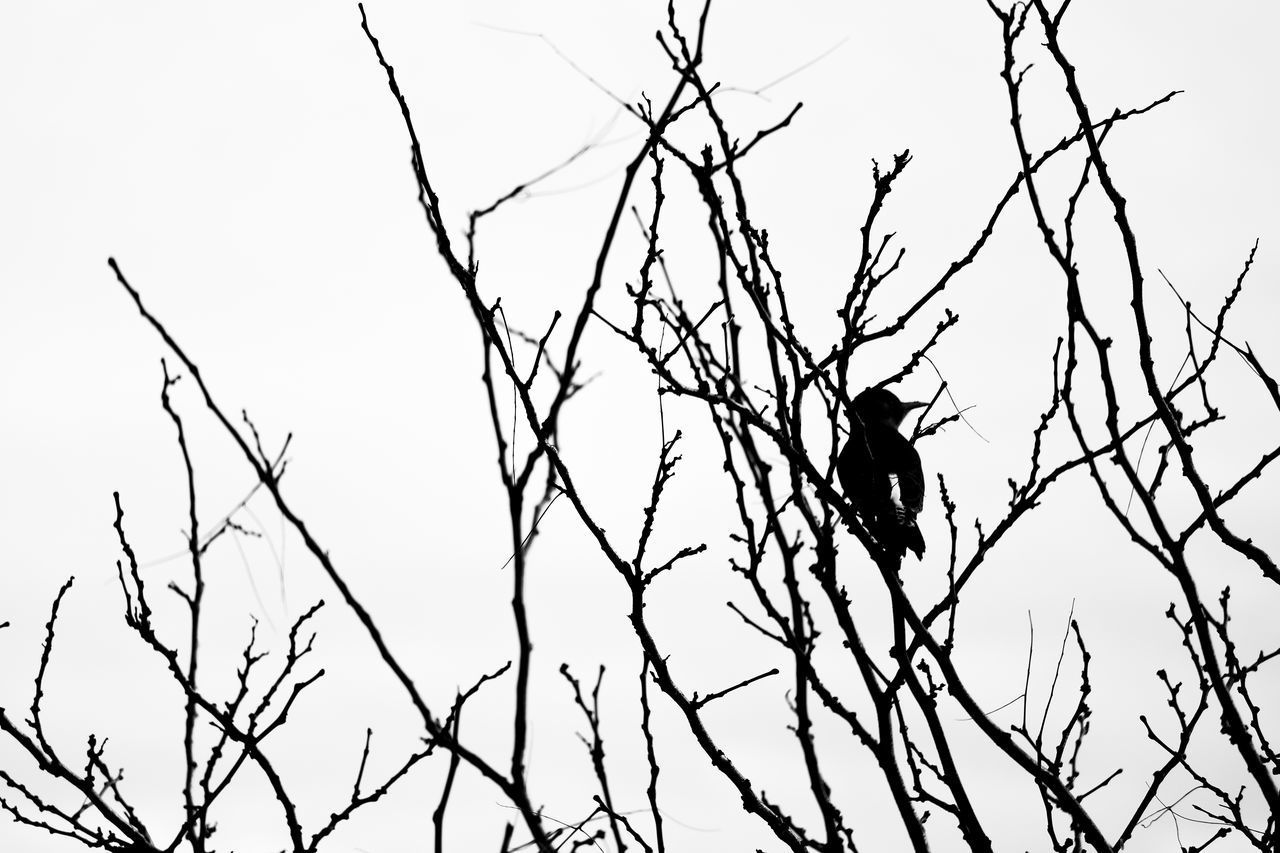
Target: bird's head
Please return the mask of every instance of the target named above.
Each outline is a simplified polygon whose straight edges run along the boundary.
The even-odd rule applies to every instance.
[[[883,388],[872,387],[862,392],[854,400],[854,409],[864,422],[874,422],[886,424],[895,429],[900,427],[907,413],[913,409],[925,406],[925,402],[903,402],[893,393]]]

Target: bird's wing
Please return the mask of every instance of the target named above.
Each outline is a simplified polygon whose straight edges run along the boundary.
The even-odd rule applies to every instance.
[[[875,484],[878,480],[878,467],[868,448],[868,437],[862,429],[855,428],[837,460],[837,472],[845,495],[856,506],[863,506],[874,500]]]

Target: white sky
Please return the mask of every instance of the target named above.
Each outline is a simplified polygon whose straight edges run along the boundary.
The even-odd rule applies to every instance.
[[[0,483],[0,650],[0,705],[24,717],[49,602],[68,574],[76,575],[50,677],[47,716],[60,744],[76,755],[90,730],[109,738],[142,807],[167,832],[180,810],[180,714],[176,690],[122,626],[110,493],[121,491],[133,544],[146,561],[179,551],[185,514],[180,459],[159,400],[161,342],[144,326],[105,264],[112,255],[200,366],[227,410],[248,409],[272,446],[295,431],[286,491],[436,703],[512,655],[505,516],[481,385],[478,335],[416,208],[404,131],[351,3],[12,3],[0,28]],[[708,76],[754,90],[834,47],[822,61],[759,95],[725,93],[724,107],[744,138],[805,102],[792,128],[764,143],[744,169],[757,224],[767,226],[801,323],[821,340],[855,259],[854,241],[870,190],[869,165],[909,146],[915,156],[881,221],[909,250],[897,283],[906,301],[969,245],[1015,172],[996,23],[982,1],[722,3],[712,9]],[[665,97],[672,78],[653,37],[664,3],[371,2],[367,11],[411,103],[450,225],[601,133],[613,141],[486,222],[480,236],[481,288],[523,330],[540,332],[556,309],[574,311],[638,129],[533,33],[540,33],[621,98]],[[1185,89],[1169,106],[1114,131],[1110,149],[1151,269],[1162,268],[1204,312],[1215,312],[1256,236],[1260,257],[1228,331],[1275,365],[1279,242],[1276,6],[1261,0],[1226,4],[1076,0],[1063,36],[1098,115]],[[975,693],[994,708],[1020,693],[1029,609],[1040,639],[1032,696],[1043,695],[1071,600],[1095,655],[1095,752],[1085,774],[1100,779],[1124,756],[1113,820],[1139,795],[1158,755],[1143,743],[1136,713],[1163,711],[1155,668],[1184,666],[1163,612],[1174,590],[1123,538],[1077,479],[1037,512],[974,583],[962,618],[961,657]],[[926,334],[947,304],[963,317],[936,358],[987,444],[959,429],[922,445],[927,472],[945,472],[964,521],[998,518],[1009,477],[1024,476],[1030,429],[1046,397],[1063,291],[1019,199],[983,256],[917,329]],[[408,710],[314,566],[263,501],[250,505],[273,540],[214,551],[210,655],[233,655],[254,613],[279,629],[315,597],[327,597],[317,655],[329,671],[275,745],[313,824],[348,790],[366,724],[375,727],[374,770],[413,738]],[[584,678],[606,663],[605,734],[625,809],[644,803],[634,701],[638,650],[624,623],[623,584],[593,552],[568,506],[555,507],[534,550],[529,598],[537,648],[531,784],[551,815],[573,821],[588,809],[589,762],[573,735],[581,726],[555,668],[567,659]],[[662,640],[689,690],[711,691],[772,665],[770,654],[722,606],[742,596],[724,562],[730,505],[701,411],[670,404],[667,422],[691,433],[653,553],[707,540],[714,550],[655,595]],[[653,382],[635,355],[598,325],[587,338],[586,366],[603,374],[568,410],[561,439],[587,498],[623,541],[639,522],[659,441]],[[672,849],[774,849],[656,699],[667,811]],[[730,698],[707,717],[729,749],[780,798],[803,793],[779,681]],[[1037,801],[1000,756],[956,726],[1000,850],[1041,847]],[[1251,463],[1278,434],[1243,366],[1225,359],[1218,373],[1227,421],[1201,455],[1224,482]],[[333,839],[332,850],[398,851],[420,848],[441,769],[431,765]],[[176,395],[196,452],[202,517],[212,522],[248,491],[251,475],[183,382]],[[694,294],[707,243],[695,199],[672,167],[667,253]],[[1109,234],[1086,246],[1081,267],[1123,352],[1132,352],[1116,241]],[[450,829],[458,849],[496,849],[505,819],[497,794],[465,774]],[[885,794],[863,774],[866,757],[845,743],[833,775],[865,822],[864,849],[891,849],[900,839],[877,820]],[[280,821],[256,780],[226,803],[224,847],[269,851]],[[1070,129],[1059,82],[1043,55],[1028,77],[1028,126],[1039,149]],[[463,726],[488,755],[506,753],[509,685],[499,685]],[[1229,518],[1264,546],[1279,546],[1271,484],[1249,491]],[[621,313],[642,254],[630,231],[610,266],[602,311]],[[922,522],[932,550],[908,584],[933,590],[943,570],[941,510],[932,498]],[[1162,376],[1170,379],[1182,357],[1178,303],[1154,284],[1150,298],[1167,330]],[[1205,582],[1252,590],[1253,573],[1208,549]],[[64,848],[0,819],[0,850],[53,851]],[[1237,596],[1241,624],[1275,611],[1275,593]],[[1169,821],[1142,833],[1131,850],[1169,849]],[[1210,741],[1201,758],[1229,773],[1232,760]],[[185,578],[177,560],[152,567],[156,579]],[[928,396],[935,380],[920,374],[906,392]],[[210,678],[230,677],[228,657],[210,660]],[[0,767],[29,769],[6,744]],[[1084,213],[1105,225],[1096,197]]]

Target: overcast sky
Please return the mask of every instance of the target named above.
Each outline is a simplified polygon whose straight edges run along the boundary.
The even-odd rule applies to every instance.
[[[111,494],[120,491],[133,544],[157,581],[183,577],[184,483],[172,426],[159,406],[163,345],[138,316],[105,263],[111,255],[191,355],[228,411],[248,410],[272,448],[293,432],[286,492],[436,703],[513,655],[505,513],[481,383],[480,338],[417,209],[404,129],[351,3],[14,3],[0,23],[0,544],[0,705],[25,717],[48,605],[68,575],[76,575],[49,679],[48,725],[75,755],[90,731],[108,737],[139,801],[167,829],[180,811],[180,703],[175,688],[122,625]],[[870,164],[909,147],[914,157],[883,219],[908,251],[898,284],[906,302],[969,246],[1017,169],[1000,69],[999,27],[984,2],[947,0],[767,3],[726,0],[712,10],[706,76],[723,82],[725,111],[744,139],[804,101],[793,126],[761,146],[743,171],[758,224],[767,227],[801,324],[821,338],[856,261],[855,236],[870,195]],[[486,222],[479,238],[480,289],[531,334],[578,303],[626,163],[643,139],[602,88],[626,100],[666,97],[673,76],[652,35],[665,18],[660,2],[369,2],[367,12],[409,99],[450,227],[460,234],[466,215],[594,140],[604,144]],[[1204,311],[1215,313],[1256,237],[1262,247],[1229,332],[1275,364],[1280,235],[1275,4],[1076,0],[1063,36],[1097,115],[1183,90],[1170,104],[1115,131],[1108,144],[1152,273],[1159,267]],[[1142,742],[1136,713],[1163,709],[1155,668],[1184,664],[1163,613],[1175,591],[1106,518],[1083,479],[1063,486],[972,586],[959,656],[981,701],[994,708],[1020,693],[1029,610],[1046,636],[1058,636],[1071,605],[1097,651],[1095,777],[1121,754],[1136,767],[1114,785],[1121,805],[1136,800],[1158,755]],[[348,789],[366,725],[375,727],[374,765],[384,769],[413,741],[412,715],[313,563],[260,497],[239,520],[269,535],[211,551],[210,679],[227,679],[252,615],[276,647],[288,622],[318,597],[329,598],[316,654],[329,671],[277,744],[314,822]],[[983,255],[920,327],[927,334],[945,303],[963,318],[936,358],[981,437],[955,428],[921,447],[927,473],[945,472],[964,521],[999,518],[1010,477],[1024,475],[1030,431],[1050,389],[1049,357],[1061,326],[1062,286],[1019,199]],[[569,506],[553,507],[533,553],[530,604],[536,642],[531,783],[553,817],[579,820],[591,772],[557,666],[567,660],[585,676],[607,664],[605,728],[627,810],[644,804],[634,699],[639,652],[626,628],[624,586],[592,549]],[[702,411],[670,404],[666,419],[692,435],[654,546],[659,552],[706,540],[714,550],[657,598],[664,641],[691,690],[711,691],[769,665],[768,651],[723,609],[740,591],[724,562],[732,508]],[[603,524],[623,538],[638,527],[660,438],[654,381],[635,354],[597,325],[586,338],[585,368],[602,373],[566,414],[561,442]],[[730,850],[768,842],[725,783],[711,775],[667,704],[656,709],[673,849]],[[802,782],[780,684],[732,698],[708,718],[731,749],[781,797]],[[249,491],[253,477],[184,381],[174,395],[192,436],[203,520],[216,521]],[[417,850],[440,773],[431,766],[333,840],[332,850]],[[1225,479],[1246,468],[1276,435],[1241,364],[1224,362],[1218,374],[1228,420],[1203,455]],[[1028,808],[1029,818],[1004,822],[998,849],[1039,848],[1037,800],[979,740],[961,734],[987,809]],[[226,849],[273,850],[279,821],[258,780],[247,780],[226,804]],[[494,790],[466,777],[452,826],[459,849],[495,849],[508,813]],[[1125,354],[1125,276],[1111,235],[1082,247],[1083,272]],[[694,192],[673,182],[666,252],[696,290],[707,246]],[[1043,55],[1027,78],[1028,127],[1038,149],[1072,129],[1059,81]],[[885,793],[858,783],[865,758],[852,749],[837,774],[866,816],[865,850],[889,849],[901,839],[875,819]],[[608,273],[600,310],[623,317],[643,248],[629,231]],[[1278,546],[1274,486],[1263,483],[1230,516],[1262,545]],[[1149,295],[1166,335],[1160,374],[1170,380],[1182,358],[1180,306],[1162,284]],[[463,725],[483,750],[506,751],[506,686]],[[0,850],[66,849],[0,817]],[[1206,552],[1207,584],[1252,582],[1248,568]],[[940,543],[908,581],[928,589],[944,572]],[[1274,591],[1238,601],[1242,623],[1275,610]],[[921,518],[926,537],[939,544],[946,528],[934,496]],[[1135,840],[1135,850],[1170,849],[1168,820]],[[1107,213],[1096,197],[1082,215],[1103,236]],[[903,393],[929,397],[938,377],[919,374]],[[3,743],[0,767],[31,770]],[[1035,673],[1050,677],[1051,640]]]

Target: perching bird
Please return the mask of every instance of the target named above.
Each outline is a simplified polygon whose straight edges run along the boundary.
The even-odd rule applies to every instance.
[[[920,559],[926,548],[915,518],[923,507],[924,479],[920,458],[914,447],[898,430],[907,412],[926,404],[918,402],[904,403],[894,394],[882,388],[870,388],[859,394],[853,401],[855,417],[851,426],[851,437],[837,459],[837,472],[844,492],[873,535],[887,549],[901,558],[909,548]]]

